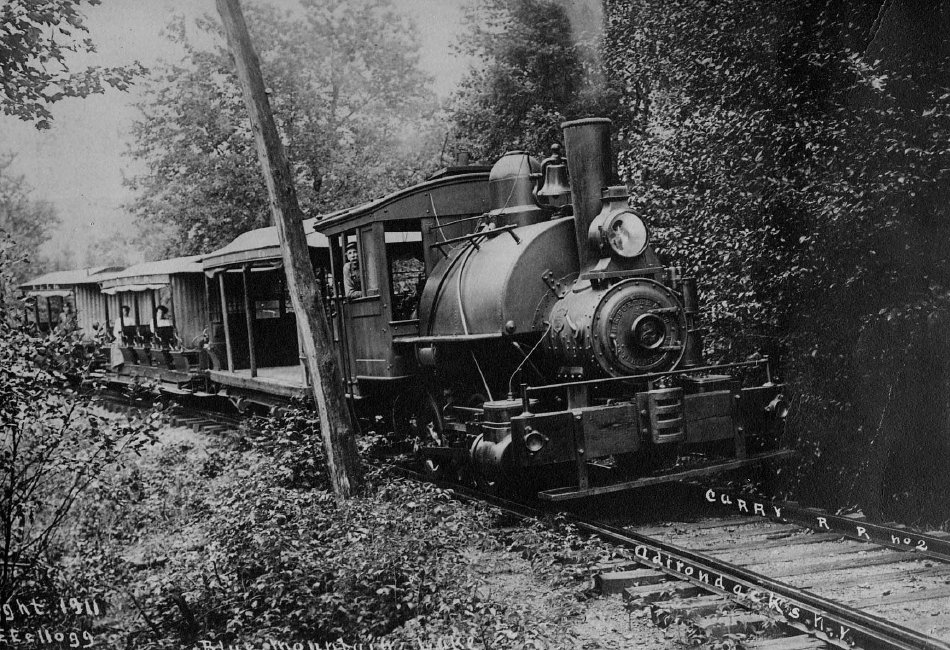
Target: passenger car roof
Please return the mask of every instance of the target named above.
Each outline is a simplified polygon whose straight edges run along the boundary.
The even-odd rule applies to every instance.
[[[202,265],[204,270],[208,270],[258,262],[278,262],[281,258],[281,253],[278,235],[276,227],[271,226],[250,231],[240,235],[227,245],[204,256]],[[325,236],[312,230],[313,219],[304,221],[308,246],[312,248],[329,248],[329,243]]]
[[[80,269],[57,271],[44,274],[18,285],[19,289],[27,291],[32,290],[51,289],[84,284],[98,283],[105,274],[118,271],[123,267],[116,266],[97,266]]]
[[[111,294],[130,291],[140,291],[159,288],[168,284],[172,275],[181,274],[198,273],[202,272],[201,260],[204,256],[196,255],[138,264],[118,272],[106,274],[99,279],[104,293]]]

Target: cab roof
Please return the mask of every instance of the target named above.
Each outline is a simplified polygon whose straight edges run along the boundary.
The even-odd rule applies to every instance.
[[[471,166],[458,169],[475,169],[479,171],[436,176],[416,185],[389,194],[361,205],[315,219],[313,223],[313,230],[329,236],[376,221],[401,220],[428,216],[445,217],[460,214],[467,214],[488,209],[488,182],[489,172],[481,166]],[[475,193],[463,191],[469,188],[473,189]],[[482,185],[485,192],[477,192]]]

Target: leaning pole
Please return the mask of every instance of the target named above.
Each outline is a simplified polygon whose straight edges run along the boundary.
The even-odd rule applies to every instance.
[[[355,438],[356,430],[346,400],[342,378],[323,304],[309,256],[301,212],[286,157],[267,96],[258,58],[254,50],[238,0],[216,0],[249,114],[261,166],[268,189],[274,225],[277,229],[292,302],[312,382],[313,396],[318,409],[322,439],[333,489],[339,497],[350,497],[358,487],[362,476]]]

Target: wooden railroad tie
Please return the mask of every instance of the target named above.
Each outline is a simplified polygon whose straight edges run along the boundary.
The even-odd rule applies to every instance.
[[[783,638],[765,639],[757,639],[749,641],[743,643],[743,647],[749,650],[821,650],[832,647],[822,641],[806,634],[799,634],[792,636]]]
[[[228,430],[229,426],[224,424],[220,424],[212,423],[202,427],[201,431],[208,434],[219,434],[224,432]]]
[[[772,620],[762,614],[732,610],[689,620],[690,624],[703,630],[709,639],[721,639],[727,635],[740,633],[747,634],[760,633]]]
[[[671,579],[664,573],[622,561],[618,561],[598,566],[601,572],[596,574],[594,580],[596,590],[605,595],[622,594],[627,610],[647,609],[652,622],[659,627],[665,627],[680,621],[700,631],[709,640],[721,639],[730,634],[760,634],[767,630],[773,619],[765,615],[749,611],[723,597],[691,583]],[[742,647],[758,650],[814,650],[829,647],[818,639],[782,626],[782,633],[793,635],[781,638],[746,640]]]
[[[701,595],[690,598],[675,598],[664,601],[657,601],[650,604],[649,608],[651,619],[657,626],[666,627],[677,619],[683,620],[690,619],[694,620],[719,613],[727,606],[722,597],[715,595]]]
[[[687,598],[708,593],[705,589],[687,582],[673,580],[665,582],[629,587],[623,590],[623,598],[628,608],[639,608],[648,606],[652,603],[677,598]]]
[[[667,580],[667,576],[661,572],[639,568],[630,570],[621,570],[612,572],[602,573],[595,576],[595,588],[601,593],[605,595],[618,594],[631,587],[647,585],[655,585]]]

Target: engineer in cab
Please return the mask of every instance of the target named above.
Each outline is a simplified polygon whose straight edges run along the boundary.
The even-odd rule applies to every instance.
[[[363,296],[362,287],[362,282],[357,245],[355,242],[351,242],[346,245],[345,252],[345,257],[346,261],[343,266],[343,278],[344,296],[347,298],[359,298]]]

